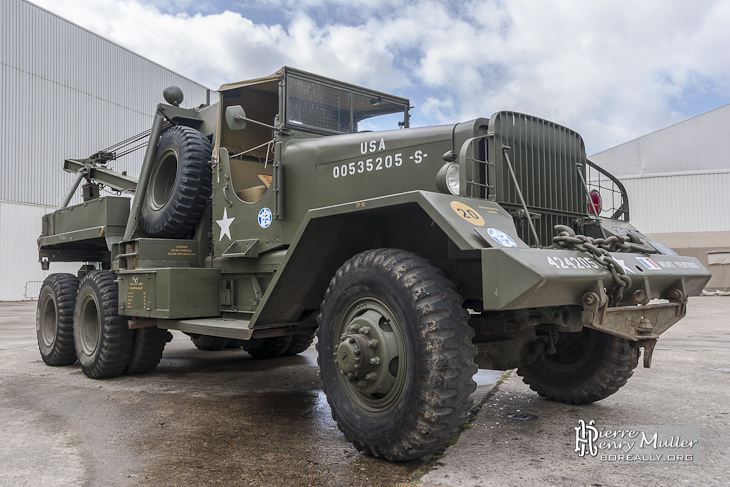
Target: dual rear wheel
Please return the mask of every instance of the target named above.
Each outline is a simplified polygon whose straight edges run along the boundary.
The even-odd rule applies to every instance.
[[[71,365],[78,360],[84,373],[91,378],[99,379],[115,377],[125,373],[136,374],[152,371],[159,364],[167,339],[167,331],[154,327],[129,330],[126,318],[117,315],[118,291],[113,274],[107,270],[90,271],[81,281],[71,274],[53,274],[45,280],[40,292],[37,312],[36,329],[40,352],[45,363],[56,366]]]

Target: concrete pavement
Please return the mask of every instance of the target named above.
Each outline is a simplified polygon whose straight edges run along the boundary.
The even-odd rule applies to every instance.
[[[730,297],[691,298],[688,316],[664,335],[657,346],[651,369],[637,368],[626,386],[613,396],[589,406],[569,406],[548,402],[533,392],[513,373],[492,393],[455,444],[429,463],[431,471],[420,477],[427,459],[395,465],[359,454],[336,428],[320,385],[314,349],[299,356],[257,362],[242,351],[201,352],[184,335],[176,332],[157,370],[149,374],[97,381],[86,378],[78,366],[50,368],[42,363],[35,342],[35,303],[0,303],[0,485],[26,486],[101,485],[156,485],[365,486],[475,487],[518,485],[614,486],[639,485],[729,486],[730,471]],[[580,419],[604,426],[655,425],[701,425],[701,463],[655,462],[609,462],[590,457],[579,457],[575,450],[575,429]],[[483,399],[501,373],[480,370],[476,400]]]
[[[518,485],[522,487],[553,485],[568,486],[730,486],[730,297],[698,297],[690,299],[687,317],[666,332],[658,342],[650,369],[637,368],[627,384],[615,394],[592,405],[577,406],[554,403],[540,398],[513,372],[477,414],[470,428],[463,432],[456,444],[447,450],[434,469],[420,479],[418,487],[477,487]],[[701,463],[674,461],[602,461],[597,457],[580,457],[576,451],[576,428],[580,419],[588,422],[593,419],[597,426],[627,427],[637,425],[699,425],[701,429]]]

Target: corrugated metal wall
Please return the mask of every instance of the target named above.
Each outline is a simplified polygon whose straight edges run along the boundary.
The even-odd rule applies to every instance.
[[[644,233],[703,232],[730,231],[730,172],[707,174],[693,174],[669,176],[621,179],[629,195],[631,222]]]
[[[36,240],[40,233],[42,215],[57,205],[74,177],[62,170],[64,158],[83,158],[150,128],[154,107],[162,100],[162,90],[173,83],[183,88],[186,99],[182,106],[196,106],[205,103],[209,94],[206,88],[23,0],[0,0],[0,276],[0,300],[24,299],[25,283],[43,279],[49,272],[42,272],[38,263]],[[139,151],[108,165],[116,170],[135,175],[139,173],[143,152]],[[77,264],[52,264],[52,272],[76,272]]]
[[[730,131],[730,104],[706,113],[591,156],[590,159],[620,178],[641,176],[646,177],[673,174],[687,174],[703,172],[712,173],[730,170],[730,139],[727,135]]]
[[[23,0],[1,0],[0,10],[0,200],[49,205],[58,203],[73,178],[62,170],[63,158],[83,158],[151,127],[154,106],[162,100],[162,89],[172,84],[180,85],[186,97],[185,106],[198,106],[206,101],[207,89],[127,50]],[[109,164],[116,170],[138,175],[142,156],[141,151]]]
[[[52,272],[70,272],[75,274],[79,267],[79,264],[59,263],[52,263],[50,271],[42,271],[38,260],[37,239],[41,232],[41,217],[56,208],[34,205],[0,202],[0,268],[2,272],[0,280],[0,301],[22,300],[33,296],[37,297],[39,289],[39,282]],[[26,283],[28,292],[26,297]]]

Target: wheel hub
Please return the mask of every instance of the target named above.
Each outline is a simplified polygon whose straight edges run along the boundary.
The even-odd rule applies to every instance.
[[[358,393],[369,398],[376,398],[385,396],[392,390],[395,383],[397,373],[389,369],[395,364],[396,372],[399,356],[397,344],[388,319],[377,311],[370,309],[352,320],[340,338],[341,340],[334,355],[341,374],[355,389]]]

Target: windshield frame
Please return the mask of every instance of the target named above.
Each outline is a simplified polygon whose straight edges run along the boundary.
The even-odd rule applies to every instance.
[[[358,123],[365,120],[374,119],[382,115],[403,113],[403,120],[397,124],[402,128],[409,128],[409,100],[399,97],[322,77],[290,68],[285,68],[284,79],[284,87],[282,95],[282,119],[287,129],[302,131],[326,135],[338,135],[352,133],[358,133],[357,128]],[[329,127],[314,123],[311,119],[297,120],[292,116],[297,110],[297,103],[304,104],[315,104],[322,110],[331,112],[347,110],[347,117],[336,116],[328,119],[332,123]],[[349,108],[342,105],[337,107],[323,103],[317,103],[319,99],[293,98],[294,93],[305,84],[309,84],[313,89],[329,93],[335,96],[344,95],[338,102],[349,100]],[[365,110],[356,111],[354,107],[354,99],[359,96],[370,100],[371,105],[376,106],[382,103],[386,104],[383,113],[358,118],[358,114],[365,115]],[[393,106],[394,110],[388,111],[388,106]],[[299,108],[306,113],[306,108]]]

